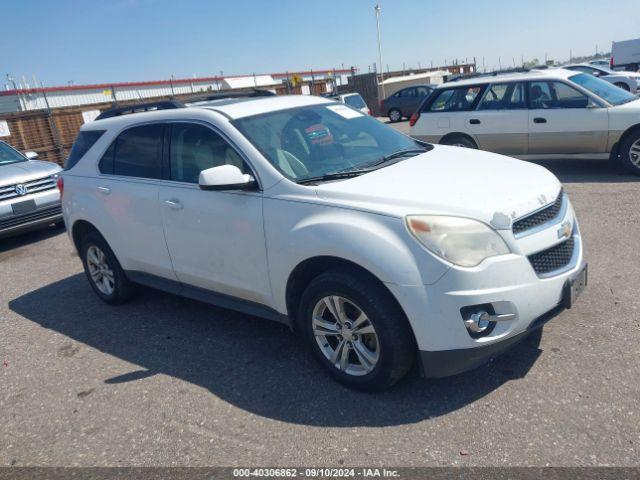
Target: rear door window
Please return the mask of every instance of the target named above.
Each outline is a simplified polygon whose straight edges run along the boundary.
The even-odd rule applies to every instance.
[[[478,106],[478,110],[496,110],[517,109],[526,108],[524,97],[524,88],[522,83],[502,83],[500,84],[491,84],[486,90]]]
[[[130,128],[119,135],[115,142],[114,163],[113,173],[117,175],[144,178],[153,178],[158,179],[162,177],[161,157],[163,144],[163,136],[164,126],[160,124],[152,124]]]
[[[428,95],[432,90],[428,88],[423,86],[418,86],[420,87],[416,87],[417,95],[420,97],[424,97]]]
[[[408,89],[401,90],[400,95],[403,98],[413,98],[417,95],[416,94],[415,88],[406,88]]]

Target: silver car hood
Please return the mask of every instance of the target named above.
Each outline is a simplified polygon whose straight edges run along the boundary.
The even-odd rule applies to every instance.
[[[0,165],[0,187],[19,183],[23,183],[57,173],[62,170],[60,166],[52,162],[33,160],[20,162],[4,165]]]

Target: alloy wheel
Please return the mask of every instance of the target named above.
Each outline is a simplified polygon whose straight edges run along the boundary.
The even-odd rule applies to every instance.
[[[637,139],[631,146],[629,152],[629,159],[630,161],[635,167],[640,168],[640,139]]]
[[[358,376],[365,375],[373,371],[378,362],[380,354],[380,346],[378,336],[371,321],[361,308],[351,301],[341,296],[332,295],[324,297],[318,301],[313,310],[312,323],[314,337],[321,351],[327,360],[337,369],[349,375]]]
[[[92,280],[99,291],[105,295],[109,296],[113,294],[115,287],[114,273],[107,261],[106,255],[104,253],[100,248],[92,244],[87,250],[86,257],[87,266]]]

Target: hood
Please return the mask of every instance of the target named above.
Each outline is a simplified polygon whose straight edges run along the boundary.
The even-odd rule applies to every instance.
[[[345,206],[402,217],[408,214],[443,214],[477,219],[500,229],[510,229],[512,220],[529,213],[555,200],[561,188],[561,184],[553,174],[543,167],[508,157],[478,150],[436,145],[431,151],[354,178],[321,184],[316,187],[317,195],[324,200]]]
[[[62,170],[59,165],[51,162],[34,160],[21,162],[4,165],[0,165],[0,187],[18,183],[22,183],[51,175],[59,172]]]

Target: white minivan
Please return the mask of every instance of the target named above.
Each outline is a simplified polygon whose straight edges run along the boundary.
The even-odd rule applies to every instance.
[[[425,377],[453,375],[485,363],[529,334],[573,303],[588,281],[581,234],[572,205],[557,178],[542,167],[490,153],[419,142],[351,107],[312,95],[217,100],[186,105],[158,105],[159,111],[125,114],[142,108],[117,109],[82,127],[74,157],[66,166],[60,182],[65,222],[93,290],[105,303],[118,304],[132,298],[137,283],[284,323],[300,333],[324,368],[339,381],[356,388],[383,389],[400,380],[417,360]]]

